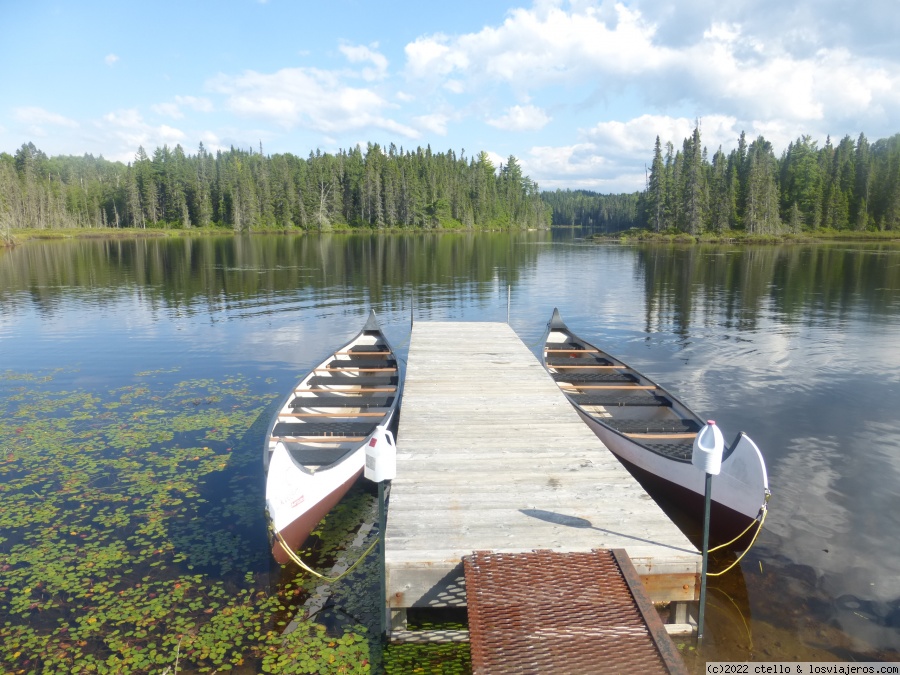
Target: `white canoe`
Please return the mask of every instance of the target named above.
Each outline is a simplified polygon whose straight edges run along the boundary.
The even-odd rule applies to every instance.
[[[650,491],[664,493],[685,511],[702,518],[706,474],[692,464],[693,441],[705,422],[674,396],[642,374],[572,333],[554,308],[544,341],[543,363],[582,418],[603,442]],[[741,432],[724,451],[720,474],[713,478],[711,529],[713,538],[724,540],[740,532],[762,515],[769,493],[766,466],[761,452],[749,436]]]
[[[264,455],[266,474],[266,506],[273,534],[272,551],[276,560],[283,564],[291,560],[285,544],[294,551],[301,547],[315,526],[342,498],[364,469],[367,445],[393,442],[392,436],[384,432],[397,413],[402,390],[402,380],[397,360],[372,311],[367,322],[359,334],[324,360],[295,385],[281,404],[267,431]]]

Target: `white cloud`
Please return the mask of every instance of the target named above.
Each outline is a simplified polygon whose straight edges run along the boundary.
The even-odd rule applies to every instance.
[[[574,3],[576,10],[567,12],[555,3],[536,3],[533,9],[514,9],[500,27],[485,27],[479,32],[451,38],[443,34],[421,37],[406,46],[407,72],[411,77],[426,79],[454,74],[503,81],[525,89],[565,82],[571,83],[599,73],[626,75],[655,69],[666,60],[669,50],[653,44],[653,25],[644,21],[639,13],[617,4],[612,12],[584,3]]]
[[[208,87],[213,91],[226,95],[228,108],[240,116],[269,120],[288,130],[298,127],[306,127],[322,133],[333,134],[368,128],[383,129],[416,139],[420,133],[413,128],[395,121],[380,113],[391,105],[372,89],[347,86],[336,73],[312,68],[286,68],[270,74],[248,71],[236,76],[220,75],[208,82]]]
[[[212,101],[205,97],[185,96],[175,96],[175,101],[178,105],[190,108],[193,110],[200,112],[212,112],[214,108]]]
[[[179,129],[166,125],[154,126],[146,123],[137,109],[121,109],[105,114],[100,122],[95,125],[118,145],[111,154],[111,158],[126,162],[131,162],[139,146],[143,146],[149,154],[158,147],[165,145],[173,146],[186,140],[186,134]]]
[[[447,124],[449,120],[448,116],[439,113],[418,116],[413,118],[417,125],[427,131],[443,136],[447,134]]]
[[[824,39],[829,31],[808,4],[795,9],[783,26],[766,25],[751,16],[748,3],[737,3],[738,9],[714,9],[706,2],[690,2],[668,9],[651,0],[624,3],[542,0],[530,7],[511,10],[501,24],[457,36],[438,34],[422,36],[406,45],[406,75],[419,83],[454,92],[497,96],[497,82],[507,85],[521,100],[530,92],[559,85],[578,92],[569,98],[579,105],[599,99],[608,103],[624,92],[649,111],[695,110],[698,116],[718,115],[737,119],[742,127],[763,127],[779,119],[796,134],[829,131],[825,127],[839,122],[860,130],[868,122],[881,128],[900,114],[900,67],[895,60],[871,58]]]
[[[211,112],[213,109],[213,105],[209,98],[189,96],[175,96],[173,102],[166,102],[152,105],[151,109],[158,114],[177,119],[185,118],[182,108],[189,108],[195,111],[202,112]]]
[[[694,119],[646,114],[625,122],[615,121],[600,122],[581,135],[592,144],[623,159],[627,158],[632,161],[642,161],[650,157],[658,135],[664,149],[667,142],[672,142],[677,150],[681,149],[682,141],[691,135],[698,120]],[[720,145],[726,148],[736,146],[741,130],[735,117],[720,115],[711,115],[699,119],[702,144],[713,153]],[[756,129],[750,128],[747,133],[754,133]]]
[[[517,105],[509,108],[505,114],[497,118],[487,120],[488,124],[500,129],[512,131],[536,131],[544,127],[551,119],[541,108],[531,105],[521,106]]]
[[[522,159],[525,164],[537,174],[552,176],[572,176],[580,174],[591,174],[595,175],[607,172],[611,161],[602,156],[598,150],[597,146],[592,143],[578,143],[565,146],[537,146],[530,149],[528,159]]]
[[[183,118],[184,116],[179,106],[175,103],[170,102],[166,103],[155,104],[151,106],[151,109],[158,114],[177,119]]]
[[[444,89],[454,94],[460,94],[464,93],[465,89],[465,85],[463,81],[455,79],[449,79],[445,81],[443,87]]]
[[[115,64],[120,60],[118,55],[113,53],[109,53],[104,59],[105,63],[109,66],[113,66]]]
[[[388,61],[384,55],[376,51],[378,44],[374,42],[370,47],[362,46],[341,45],[339,49],[351,63],[371,63],[373,67],[365,68],[362,71],[362,77],[367,81],[374,81],[384,79],[387,73]]]
[[[59,114],[51,112],[39,107],[22,107],[14,109],[13,115],[16,120],[37,126],[48,125],[71,128],[76,128],[80,125],[76,121]]]
[[[414,77],[425,77],[435,75],[446,75],[456,69],[463,70],[468,66],[468,57],[463,51],[457,48],[452,48],[446,44],[450,39],[442,34],[436,34],[430,37],[421,37],[414,42],[406,45],[405,50],[407,58],[407,69]]]

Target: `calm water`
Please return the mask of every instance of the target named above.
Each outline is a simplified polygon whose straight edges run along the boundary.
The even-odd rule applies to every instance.
[[[739,571],[713,582],[703,660],[900,660],[900,249],[883,244],[758,247],[633,247],[588,245],[565,232],[516,235],[278,236],[184,240],[34,242],[0,254],[0,372],[42,373],[59,368],[66,385],[106,393],[131,381],[135,372],[178,368],[180,379],[253,376],[261,401],[272,402],[329,349],[358,330],[369,308],[374,308],[393,343],[406,354],[411,313],[418,320],[506,321],[508,286],[510,325],[535,352],[552,309],[558,306],[569,327],[666,385],[699,413],[714,418],[731,435],[744,429],[756,440],[767,459],[773,496],[766,528]]]

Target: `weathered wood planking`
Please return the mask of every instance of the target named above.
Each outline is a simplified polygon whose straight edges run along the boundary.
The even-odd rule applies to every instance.
[[[540,549],[578,552],[601,548],[626,548],[653,601],[695,600],[701,558],[695,548],[581,420],[540,363],[506,323],[425,322],[413,325],[397,443],[397,478],[392,481],[386,533],[387,599],[392,608],[465,604],[461,558],[474,551],[525,552]]]

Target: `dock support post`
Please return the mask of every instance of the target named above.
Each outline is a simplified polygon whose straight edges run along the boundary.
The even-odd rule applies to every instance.
[[[378,482],[379,518],[379,565],[380,587],[378,606],[380,617],[380,623],[381,637],[383,641],[389,637],[390,625],[388,614],[389,609],[386,594],[386,543],[385,538],[386,520],[385,493],[384,480]]]
[[[510,322],[510,317],[511,295],[511,285],[508,285],[507,306],[507,319],[506,323],[509,324]]]
[[[699,607],[697,636],[698,644],[702,641],[703,635],[707,581],[708,561],[711,502],[712,474],[706,472],[705,477],[705,491],[704,524],[702,548],[701,586],[700,590]]]

